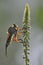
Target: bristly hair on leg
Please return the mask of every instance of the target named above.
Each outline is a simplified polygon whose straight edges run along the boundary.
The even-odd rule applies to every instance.
[[[18,39],[19,41],[19,43],[23,43],[24,45],[24,41],[22,39]]]

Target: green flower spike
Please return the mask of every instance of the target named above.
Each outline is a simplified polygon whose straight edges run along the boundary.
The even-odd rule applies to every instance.
[[[23,46],[24,48],[24,55],[26,55],[22,58],[25,60],[25,64],[28,65],[29,65],[28,53],[29,54],[31,53],[27,52],[30,50],[30,45],[29,44],[30,36],[29,38],[30,32],[29,28],[30,30],[30,9],[28,4],[26,4],[24,12],[23,23],[23,38],[24,42]]]

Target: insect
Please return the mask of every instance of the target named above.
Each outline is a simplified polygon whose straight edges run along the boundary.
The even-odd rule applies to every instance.
[[[7,34],[7,38],[5,48],[6,57],[7,55],[7,48],[10,44],[12,40],[18,43],[19,42],[21,42],[22,44],[23,40],[22,39],[18,39],[17,35],[22,35],[22,32],[18,32],[18,30],[22,30],[23,29],[19,27],[15,24],[14,24],[10,27],[9,28]]]

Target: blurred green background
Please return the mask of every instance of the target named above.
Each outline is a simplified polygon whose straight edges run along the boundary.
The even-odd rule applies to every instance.
[[[31,49],[30,47],[31,52],[30,50],[30,57],[29,55],[30,61],[30,65],[43,65],[43,0],[0,0],[0,65],[25,65],[24,61],[22,57],[24,56],[23,48],[22,44],[18,44],[14,42],[8,47],[8,57],[5,56],[5,45],[6,37],[7,37],[6,33],[9,27],[10,26],[14,23],[18,24],[21,28],[22,26],[23,17],[25,5],[28,1],[28,3],[30,6],[30,10],[31,14],[30,19],[31,17],[31,26],[32,26],[30,38],[31,38],[30,43]]]

